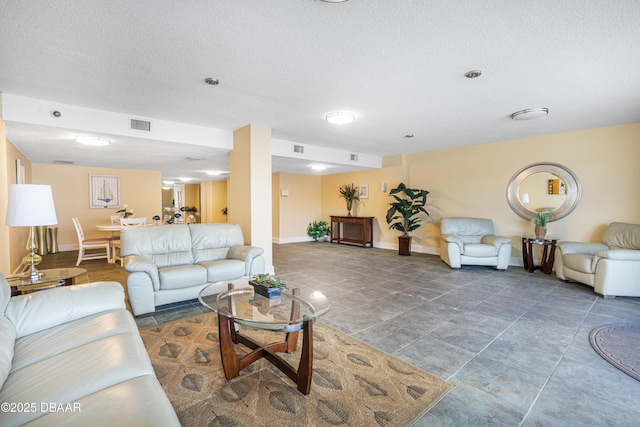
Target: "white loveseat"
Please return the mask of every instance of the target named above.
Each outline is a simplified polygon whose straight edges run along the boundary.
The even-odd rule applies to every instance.
[[[506,237],[494,235],[494,225],[492,220],[488,219],[457,217],[459,218],[441,218],[441,245],[440,258],[452,268],[459,268],[463,265],[472,265],[493,266],[500,270],[504,270],[508,268],[511,251],[511,239]]]
[[[614,222],[609,225],[604,234],[602,243],[566,242],[558,242],[555,253],[555,264],[556,274],[559,279],[567,281],[570,279],[593,287],[595,292],[605,297],[626,296],[640,297],[640,224],[633,224]]]
[[[127,288],[129,299],[134,315],[139,316],[153,313],[156,306],[198,298],[199,291],[209,284],[259,274],[265,272],[265,262],[262,248],[245,245],[241,228],[238,224],[217,223],[215,224],[182,224],[147,227],[139,227],[123,230],[121,234],[121,253],[124,258],[124,268],[129,274],[127,280]],[[227,289],[225,284],[220,291]]]
[[[6,427],[23,425],[34,426],[179,426],[179,421],[155,374],[133,318],[125,308],[123,287],[117,282],[101,282],[56,288],[13,297],[6,279],[0,274],[0,405],[0,425]]]

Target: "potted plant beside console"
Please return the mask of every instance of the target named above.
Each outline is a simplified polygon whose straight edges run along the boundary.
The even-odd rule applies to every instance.
[[[398,236],[399,248],[399,255],[403,255],[407,256],[411,255],[411,237],[408,233],[415,230],[421,226],[418,216],[421,212],[429,216],[425,208],[428,192],[427,190],[407,188],[404,183],[400,183],[397,188],[391,190],[389,195],[394,198],[394,202],[389,203],[390,207],[387,212],[386,219],[390,229],[395,229],[401,231],[402,235]]]
[[[327,221],[314,221],[309,223],[307,230],[307,234],[311,237],[316,241],[320,241],[321,242],[326,241],[330,233],[330,227]]]

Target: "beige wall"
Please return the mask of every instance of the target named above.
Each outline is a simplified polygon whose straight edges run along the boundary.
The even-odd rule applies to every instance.
[[[33,184],[50,184],[52,188],[58,221],[58,243],[61,251],[76,249],[78,240],[71,218],[78,217],[82,225],[86,238],[109,237],[108,233],[95,229],[96,224],[109,223],[109,215],[114,215],[118,208],[102,209],[89,208],[89,174],[115,175],[120,177],[120,200],[122,205],[127,204],[129,209],[133,209],[135,217],[147,217],[150,222],[154,215],[161,215],[161,175],[159,171],[149,171],[41,164],[33,164]]]
[[[222,209],[227,206],[227,180],[222,181],[209,181],[200,184],[201,192],[201,222],[214,223],[227,222],[227,216],[222,214]]]
[[[273,217],[274,243],[284,243],[310,240],[306,232],[309,222],[322,220],[321,197],[321,177],[315,175],[284,173],[275,173],[273,177],[272,193],[273,197]],[[288,190],[288,196],[282,196],[281,190]]]
[[[13,274],[21,265],[21,260],[27,253],[25,249],[29,234],[29,227],[5,227],[8,193],[10,185],[16,183],[16,160],[19,158],[24,165],[25,171],[25,183],[31,183],[32,165],[21,152],[16,149],[5,137],[5,127],[4,122],[0,120],[0,140],[4,146],[1,151],[5,161],[0,161],[0,188],[2,188],[2,194],[0,198],[0,242],[2,242],[0,248],[0,271],[5,275]]]
[[[194,205],[200,212],[200,184],[184,184],[185,192],[185,206],[193,207]]]
[[[514,238],[512,257],[521,257],[520,235],[532,233],[533,226],[513,213],[506,200],[506,187],[513,174],[523,167],[536,162],[554,162],[564,165],[576,173],[582,184],[583,192],[581,202],[570,215],[548,225],[548,236],[563,240],[600,241],[607,224],[614,221],[640,223],[640,199],[637,195],[640,182],[640,169],[637,164],[640,157],[640,123],[543,136],[409,156],[408,167],[411,185],[425,188],[431,191],[430,198],[432,224],[416,233],[420,245],[438,247],[438,220],[444,216],[474,216],[494,219],[498,233]]]

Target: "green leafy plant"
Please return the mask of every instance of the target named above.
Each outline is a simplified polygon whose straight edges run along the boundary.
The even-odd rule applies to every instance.
[[[277,289],[285,290],[289,288],[284,284],[283,284],[279,278],[275,276],[271,276],[267,274],[259,274],[253,277],[253,279],[255,282],[266,287],[279,288]]]
[[[317,241],[318,239],[329,235],[330,233],[330,227],[327,221],[320,221],[318,222],[314,221],[309,223],[307,230],[307,234],[315,240]]]
[[[340,195],[339,197],[344,198],[347,203],[355,201],[359,201],[358,190],[353,183],[349,184],[346,184],[340,187],[339,191]]]
[[[417,216],[422,213],[429,215],[425,208],[429,191],[420,189],[412,189],[407,187],[401,182],[398,187],[391,190],[389,194],[395,201],[391,203],[386,215],[386,220],[390,227],[388,228],[398,230],[402,232],[403,236],[407,236],[409,232],[413,231],[421,226],[421,220]]]
[[[133,216],[133,210],[132,208],[129,212],[128,207],[128,205],[124,204],[126,205],[123,205],[123,209],[121,209],[115,212],[115,213],[120,214],[125,218],[127,218],[131,216]]]
[[[184,211],[188,212],[195,213],[197,212],[197,208],[195,206],[189,207],[190,206],[185,206],[184,209]]]
[[[537,212],[535,216],[533,217],[532,222],[534,225],[539,227],[546,228],[549,218],[549,212]]]

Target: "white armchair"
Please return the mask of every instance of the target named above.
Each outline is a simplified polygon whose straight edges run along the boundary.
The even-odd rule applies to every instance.
[[[495,235],[493,221],[489,219],[467,218],[441,218],[441,245],[440,258],[452,268],[459,268],[463,265],[475,265],[494,266],[500,270],[507,270],[511,251],[511,239],[509,238]]]
[[[593,287],[595,292],[605,297],[626,296],[640,297],[640,224],[631,224],[614,222],[609,225],[603,237],[603,243],[561,242],[557,244],[555,255],[555,263],[556,275],[559,279],[567,281],[570,279]]]

